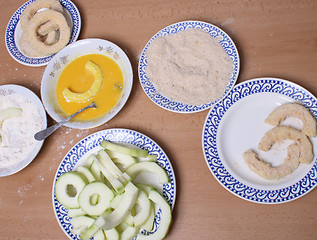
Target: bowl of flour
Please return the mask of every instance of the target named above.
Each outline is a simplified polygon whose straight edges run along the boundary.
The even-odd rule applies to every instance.
[[[0,114],[5,112],[9,108],[16,108],[20,110],[20,115],[4,118],[0,127],[0,177],[11,175],[25,168],[36,156],[42,147],[43,141],[36,141],[33,134],[47,127],[46,113],[40,99],[30,90],[24,87],[17,85],[2,85],[0,88]]]
[[[161,30],[152,37],[146,45],[141,54],[139,62],[139,78],[143,89],[147,95],[154,103],[167,110],[182,113],[190,113],[202,111],[209,108],[231,91],[238,77],[240,62],[238,52],[234,43],[228,35],[219,28],[211,24],[199,21],[183,21],[171,25]]]

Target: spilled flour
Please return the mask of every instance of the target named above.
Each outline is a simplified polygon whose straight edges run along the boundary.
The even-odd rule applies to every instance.
[[[180,102],[186,104],[196,105],[207,104],[217,100],[223,95],[232,75],[234,66],[232,60],[226,53],[219,43],[217,39],[213,38],[210,34],[201,29],[189,28],[189,29],[163,37],[158,37],[153,40],[146,52],[148,65],[146,69],[146,73],[158,91],[160,93],[171,100]]]
[[[2,140],[0,144],[0,170],[3,171],[6,169],[14,168],[26,159],[32,152],[37,143],[37,142],[34,138],[35,133],[43,128],[43,122],[39,111],[36,105],[22,95],[15,93],[7,95],[0,95],[0,112],[10,107],[14,107],[21,108],[22,112],[21,116],[17,117],[12,117],[4,120],[0,129],[0,134]]]

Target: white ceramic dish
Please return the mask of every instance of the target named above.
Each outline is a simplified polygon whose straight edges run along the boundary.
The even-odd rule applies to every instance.
[[[207,116],[203,130],[202,137],[202,146],[206,162],[210,170],[216,179],[228,190],[232,193],[246,200],[259,203],[270,204],[287,202],[301,197],[313,189],[317,183],[316,178],[317,172],[316,151],[313,160],[311,164],[302,164],[291,174],[279,180],[267,180],[262,178],[250,170],[242,158],[242,154],[249,149],[257,149],[257,145],[265,133],[274,126],[264,123],[264,120],[273,109],[282,104],[288,102],[299,102],[308,108],[316,119],[317,115],[317,101],[315,97],[305,89],[291,82],[285,80],[273,78],[261,78],[243,82],[235,86],[229,94],[212,108]],[[259,152],[265,160],[271,159],[277,162],[285,158],[286,150],[282,154],[272,151],[265,153]],[[296,127],[300,127],[299,122],[294,119],[291,119],[282,123]],[[317,143],[317,137],[310,138],[314,149],[316,149]]]
[[[36,105],[41,117],[43,125],[44,126],[41,127],[46,128],[47,124],[46,113],[41,101],[40,100],[32,91],[24,87],[17,85],[4,85],[0,86],[0,95],[5,96],[12,94],[17,94],[22,95],[32,102],[32,103]],[[31,153],[23,160],[17,164],[9,168],[10,169],[0,167],[0,177],[11,175],[20,171],[30,164],[36,156],[40,150],[43,144],[43,141],[38,141],[35,145]]]
[[[219,99],[213,102],[207,104],[199,105],[188,105],[178,102],[170,100],[158,92],[147,75],[146,70],[147,64],[147,58],[146,54],[149,47],[154,39],[161,36],[165,36],[183,31],[189,28],[193,28],[202,29],[209,33],[211,37],[212,37],[218,40],[220,44],[228,55],[233,61],[234,68],[233,69],[233,73],[230,79],[230,82],[227,87],[225,91],[224,96],[231,90],[236,82],[239,73],[240,65],[240,61],[238,52],[236,47],[234,43],[228,35],[218,27],[213,25],[209,23],[198,21],[183,21],[171,25],[161,30],[152,37],[146,45],[143,50],[140,57],[138,69],[139,77],[140,82],[143,89],[147,96],[155,103],[159,106],[165,109],[173,112],[182,113],[193,113],[202,111],[208,109],[216,103]]]
[[[83,139],[74,146],[66,155],[63,159],[57,170],[54,180],[52,194],[52,198],[54,211],[59,224],[62,229],[69,238],[69,239],[80,240],[79,236],[74,234],[71,232],[72,226],[67,215],[67,211],[57,200],[55,194],[55,184],[58,178],[64,173],[72,170],[82,164],[88,156],[95,153],[101,149],[100,145],[103,140],[107,140],[123,144],[132,145],[139,148],[148,150],[150,154],[155,154],[157,157],[157,161],[167,172],[171,181],[169,184],[160,185],[147,176],[144,177],[141,182],[153,184],[154,183],[156,187],[159,187],[163,195],[171,206],[172,207],[174,206],[176,198],[176,180],[172,166],[165,152],[150,138],[136,131],[125,129],[109,129],[97,132]],[[152,232],[147,234],[151,234],[157,231],[160,221],[160,211],[158,211],[156,215],[155,225]]]
[[[54,120],[58,122],[65,118],[65,115],[59,106],[56,96],[56,85],[60,75],[69,62],[81,56],[89,54],[103,54],[113,59],[118,64],[122,71],[125,85],[120,99],[113,109],[103,117],[90,121],[71,121],[65,124],[65,126],[73,128],[82,129],[92,128],[103,124],[113,118],[122,108],[125,104],[131,92],[133,81],[133,73],[131,64],[126,54],[115,44],[105,40],[99,39],[87,39],[81,40],[67,46],[54,56],[46,68],[42,77],[41,90],[41,95],[44,106],[48,113]]]
[[[33,67],[37,67],[47,65],[54,55],[36,58],[29,57],[24,55],[20,48],[20,40],[22,33],[22,31],[19,20],[22,12],[30,3],[34,2],[34,0],[30,0],[23,4],[12,16],[7,26],[5,34],[5,41],[7,49],[9,53],[12,57],[14,59],[18,62],[24,65]],[[69,0],[60,0],[61,5],[65,8],[66,17],[68,22],[71,27],[71,37],[69,43],[75,42],[78,38],[81,28],[81,19],[80,14],[76,6]]]

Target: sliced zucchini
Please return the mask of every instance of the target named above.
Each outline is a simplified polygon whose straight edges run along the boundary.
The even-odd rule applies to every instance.
[[[139,193],[138,197],[134,206],[135,212],[133,215],[130,215],[128,223],[133,226],[138,228],[145,223],[149,216],[150,215],[151,203],[148,197],[144,191],[140,189],[139,188]]]
[[[146,162],[144,161],[156,162],[157,160],[157,156],[153,154],[150,154],[146,157],[142,158],[138,158],[139,162]]]
[[[89,183],[96,181],[96,179],[89,169],[88,168],[83,166],[79,166],[76,170],[78,172],[82,173],[87,179]]]
[[[110,207],[110,203],[113,198],[114,198],[114,194],[104,183],[100,182],[93,182],[86,185],[79,194],[78,201],[80,208],[88,214],[91,215],[99,215],[103,213],[106,209]],[[91,199],[93,195],[98,195],[98,200],[96,204],[92,204]]]
[[[86,231],[82,232],[81,237],[82,240],[88,240],[93,236],[100,230],[102,230],[94,224],[91,224],[91,225]]]
[[[110,204],[110,207],[114,209],[117,208],[117,207],[119,204],[123,196],[123,194],[119,194],[115,196],[112,200]]]
[[[109,240],[119,240],[120,238],[120,236],[119,232],[115,229],[117,228],[113,228],[109,230],[104,230],[105,236],[106,234],[106,239]]]
[[[131,182],[130,182],[126,185],[125,190],[124,194],[123,192],[123,197],[118,205],[111,214],[105,217],[100,217],[96,220],[95,224],[99,227],[108,230],[115,227],[121,223],[129,213],[132,208],[134,205],[138,195],[138,188]]]
[[[167,202],[163,196],[154,189],[152,189],[149,195],[150,200],[151,200],[157,205],[158,205],[161,210],[161,216],[159,225],[157,230],[153,233],[149,235],[138,234],[137,239],[138,240],[159,240],[164,239],[169,229],[172,217],[170,205]]]
[[[91,238],[93,236],[100,230],[103,230],[101,229],[96,225],[95,226],[95,221],[89,228],[82,232],[81,237],[82,240],[87,240]],[[109,215],[112,211],[111,209],[108,209],[100,215],[103,217],[105,217]]]
[[[124,187],[120,181],[116,178],[113,177],[112,174],[110,174],[107,168],[103,166],[102,162],[101,164],[98,158],[97,157],[95,162],[98,167],[107,180],[109,181],[112,186],[116,191],[119,195],[120,194],[124,191]]]
[[[92,218],[87,216],[76,216],[78,217],[74,217],[69,220],[73,228],[72,232],[73,232],[80,235],[85,231],[94,223],[95,219]]]
[[[93,239],[96,240],[106,240],[106,237],[103,230],[101,229],[100,229],[93,235]]]
[[[125,168],[123,169],[125,169],[134,164],[138,162],[137,161],[136,158],[130,155],[129,155],[122,153],[113,151],[106,149],[106,152],[115,164],[119,164]]]
[[[164,184],[169,183],[170,180],[165,170],[156,163],[154,162],[141,162],[136,164],[135,164],[130,167],[126,170],[126,173],[133,179],[135,179],[137,175],[141,173],[142,172],[148,172],[157,175],[160,184]]]
[[[91,164],[90,166],[90,170],[93,175],[97,181],[103,181],[103,180],[101,176],[102,176],[102,173],[96,162],[96,158],[97,159],[94,155],[90,155],[94,157],[91,158],[95,158],[94,159]]]
[[[147,150],[137,149],[127,147],[120,145],[119,144],[104,140],[101,144],[102,147],[109,150],[126,154],[131,156],[138,157],[146,157],[148,156],[148,152]]]
[[[122,176],[123,173],[122,172],[114,163],[109,156],[104,150],[100,150],[98,153],[97,157],[98,159],[114,178],[118,178],[118,177]]]
[[[78,198],[79,194],[88,182],[87,182],[86,178],[81,175],[80,173],[73,171],[62,174],[57,180],[55,186],[55,191],[56,199],[64,206],[69,209],[72,208],[79,208]]]
[[[81,208],[76,208],[72,209],[69,209],[68,212],[68,216],[70,217],[74,217],[86,215],[86,211],[85,213]]]
[[[150,210],[150,214],[146,221],[145,222],[140,228],[146,230],[147,232],[151,232],[153,228],[155,216],[155,210],[153,204],[151,204]]]
[[[22,115],[22,110],[21,108],[13,107],[9,107],[1,111],[0,112],[0,128],[2,125],[3,121],[4,121],[9,118],[14,117],[18,117]]]
[[[85,68],[93,74],[94,78],[94,79],[90,87],[87,91],[80,93],[74,92],[69,89],[70,88],[65,88],[62,93],[66,100],[67,100],[71,102],[84,102],[86,101],[93,96],[100,90],[103,80],[103,75],[101,70],[99,66],[90,61],[88,61],[85,66]]]
[[[94,155],[92,154],[88,156],[83,165],[84,166],[88,168],[90,168],[90,167],[94,160]]]
[[[122,231],[121,235],[120,240],[131,240],[138,234],[139,230],[140,229],[131,226],[128,226]]]

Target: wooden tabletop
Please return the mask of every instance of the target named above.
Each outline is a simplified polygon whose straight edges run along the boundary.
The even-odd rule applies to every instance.
[[[241,68],[237,83],[254,78],[266,76],[282,78],[301,85],[317,97],[317,2],[313,0],[227,0],[223,1],[185,0],[136,0],[132,1],[120,0],[73,0],[81,13],[82,25],[79,39],[92,38],[101,38],[116,43],[126,52],[132,64],[134,72],[134,85],[127,103],[117,116],[102,126],[87,130],[74,130],[64,126],[46,140],[39,154],[27,168],[13,175],[0,178],[0,239],[67,239],[55,217],[52,204],[52,185],[56,171],[64,155],[71,149],[73,145],[86,136],[100,130],[119,127],[138,131],[150,137],[162,147],[169,157],[176,175],[177,189],[176,203],[173,212],[173,223],[166,239],[317,239],[317,189],[313,190],[297,200],[277,205],[265,205],[246,201],[232,194],[219,184],[208,168],[203,155],[201,139],[203,126],[208,110],[199,113],[187,114],[174,113],[160,108],[147,97],[139,82],[137,70],[139,56],[146,43],[157,31],[175,22],[186,20],[200,20],[214,24],[226,31],[234,41],[238,49],[241,61]],[[0,30],[2,37],[0,44],[0,84],[17,84],[27,87],[40,96],[41,77],[46,67],[30,67],[22,65],[11,58],[5,46],[4,35],[7,24],[13,13],[23,4],[25,0],[0,1]],[[48,117],[48,126],[55,122]]]

